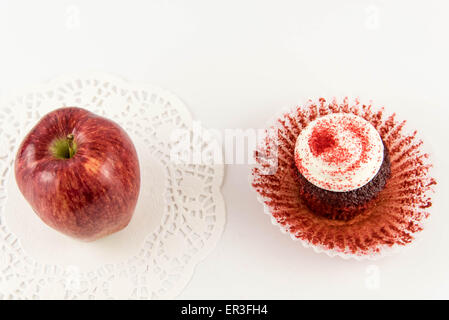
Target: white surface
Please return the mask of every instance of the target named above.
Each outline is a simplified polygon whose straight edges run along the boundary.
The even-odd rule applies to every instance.
[[[244,165],[227,166],[224,188],[228,222],[223,236],[216,249],[196,270],[194,277],[179,298],[449,298],[449,245],[447,193],[448,189],[446,168],[449,107],[447,97],[447,85],[449,46],[447,41],[449,4],[444,1],[302,1],[138,1],[9,1],[0,2],[0,38],[2,42],[0,53],[0,87],[3,92],[34,84],[66,72],[94,69],[119,74],[130,80],[155,84],[171,90],[179,96],[203,125],[212,128],[259,128],[279,110],[311,98],[349,95],[373,100],[407,119],[410,127],[419,129],[431,149],[436,167],[434,174],[439,182],[431,221],[421,242],[402,254],[371,263],[333,259],[306,249],[271,225],[247,182],[248,168]],[[79,24],[72,18],[79,12]]]

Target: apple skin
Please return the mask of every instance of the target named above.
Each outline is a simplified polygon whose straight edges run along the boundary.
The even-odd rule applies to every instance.
[[[125,228],[131,220],[137,201],[140,189],[140,168],[135,147],[126,132],[116,123],[81,108],[73,107],[67,107],[55,110],[44,116],[28,134],[19,147],[15,161],[15,176],[19,189],[41,220],[51,227],[69,236],[87,241],[96,240]],[[66,137],[72,133],[77,149],[72,158],[64,159],[58,158],[51,152],[51,147],[55,140]]]

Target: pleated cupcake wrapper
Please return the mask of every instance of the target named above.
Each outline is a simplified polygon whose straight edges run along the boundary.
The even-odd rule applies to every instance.
[[[306,247],[311,247],[317,252],[323,252],[331,256],[339,256],[343,258],[368,259],[375,259],[392,254],[416,241],[430,215],[428,209],[431,205],[431,194],[436,181],[430,175],[431,164],[427,153],[423,151],[423,142],[417,138],[416,131],[406,134],[405,121],[398,121],[395,114],[384,116],[384,109],[375,110],[370,104],[362,104],[358,99],[350,102],[347,97],[340,103],[335,99],[329,103],[322,98],[316,102],[309,100],[305,106],[295,108],[278,116],[273,125],[266,130],[270,133],[259,145],[255,153],[256,165],[252,168],[251,183],[258,194],[258,199],[264,206],[264,211],[272,217],[273,224],[279,225],[282,231],[288,233],[294,240],[298,240]],[[319,216],[310,211],[301,201],[297,184],[294,178],[297,170],[294,163],[294,149],[297,136],[308,123],[319,117],[331,113],[350,113],[360,116],[371,123],[378,131],[390,153],[391,169],[391,176],[385,187],[374,201],[371,207],[350,221],[334,221]],[[272,132],[277,132],[278,142],[273,140],[277,136]],[[277,171],[272,167],[277,165]],[[277,154],[274,153],[277,146]]]

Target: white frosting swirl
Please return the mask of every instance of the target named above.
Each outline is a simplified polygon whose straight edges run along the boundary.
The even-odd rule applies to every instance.
[[[321,117],[309,123],[307,127],[301,132],[297,139],[295,149],[295,162],[299,171],[309,182],[322,189],[337,192],[347,192],[361,187],[370,181],[378,173],[383,161],[384,146],[380,136],[376,129],[367,121],[353,114],[337,113]]]

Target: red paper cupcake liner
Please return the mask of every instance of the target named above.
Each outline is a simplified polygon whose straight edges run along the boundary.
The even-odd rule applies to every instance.
[[[393,250],[410,244],[423,229],[423,224],[430,215],[428,209],[432,204],[431,197],[432,187],[437,182],[430,176],[429,171],[432,166],[428,159],[429,155],[422,150],[423,142],[417,138],[417,131],[410,134],[405,133],[405,121],[397,121],[395,113],[385,117],[383,107],[375,112],[370,104],[361,104],[358,99],[351,103],[347,97],[339,104],[336,99],[329,103],[321,97],[317,103],[310,100],[306,106],[296,108],[278,118],[274,126],[267,129],[267,136],[255,152],[256,165],[252,171],[252,185],[258,193],[259,200],[264,204],[265,210],[281,228],[291,234],[292,238],[299,240],[306,246],[312,247],[318,252],[324,252],[331,256],[337,255],[346,258],[377,258]],[[294,159],[295,139],[306,125],[317,118],[332,113],[351,113],[359,116],[370,122],[378,131],[390,154],[391,168],[391,175],[385,187],[366,211],[349,221],[339,221],[326,219],[311,212],[304,204],[299,196],[299,190],[295,178],[297,173]]]

